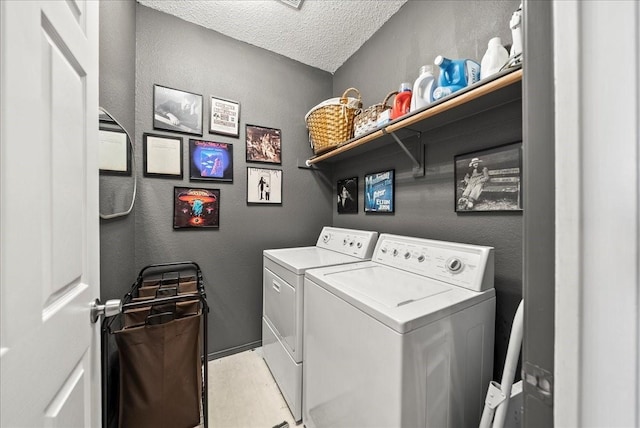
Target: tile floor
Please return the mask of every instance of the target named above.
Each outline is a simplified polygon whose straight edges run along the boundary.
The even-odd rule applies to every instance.
[[[297,427],[291,414],[261,355],[261,347],[208,362],[208,392],[209,428],[271,428],[284,422],[288,423],[290,428]],[[301,423],[297,428],[303,428]]]

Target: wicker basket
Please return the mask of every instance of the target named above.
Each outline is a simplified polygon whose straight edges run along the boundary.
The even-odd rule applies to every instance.
[[[392,109],[386,104],[390,98],[399,92],[395,91],[387,94],[382,103],[373,105],[369,107],[356,117],[354,121],[354,137],[358,137],[377,128],[377,121],[380,114],[386,110]]]
[[[305,119],[309,133],[310,143],[315,155],[319,154],[335,148],[341,143],[348,140],[353,137],[353,125],[354,119],[361,111],[362,104],[360,94],[358,90],[354,88],[349,88],[343,93],[342,97],[329,99],[319,104],[309,111],[305,117]],[[357,92],[357,98],[350,98],[346,95],[351,91]]]

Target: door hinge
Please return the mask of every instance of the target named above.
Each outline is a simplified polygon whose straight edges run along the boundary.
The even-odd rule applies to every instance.
[[[525,386],[524,388],[525,394],[529,393],[535,396],[546,405],[551,406],[553,405],[553,396],[554,382],[553,375],[549,372],[535,365],[525,361],[522,371],[522,377]]]

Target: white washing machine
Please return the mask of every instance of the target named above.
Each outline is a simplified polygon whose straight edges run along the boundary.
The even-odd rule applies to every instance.
[[[495,293],[493,288],[494,260],[492,248],[384,234],[380,234],[371,262],[308,270],[305,278],[304,321],[303,421],[306,428],[355,428],[478,427],[481,418],[487,386],[492,378],[495,311]]]
[[[296,421],[302,420],[302,411],[303,317],[304,274],[309,268],[347,264],[370,259],[378,236],[377,232],[328,227],[324,227],[315,246],[264,250],[263,255],[263,304],[262,337],[263,356]]]

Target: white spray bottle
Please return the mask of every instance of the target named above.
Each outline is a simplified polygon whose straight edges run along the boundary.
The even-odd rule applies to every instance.
[[[523,44],[522,43],[522,26],[523,4],[521,3],[519,7],[513,14],[511,19],[509,23],[512,33],[512,44],[510,52],[510,56],[509,60],[512,64],[516,64],[522,61]]]

